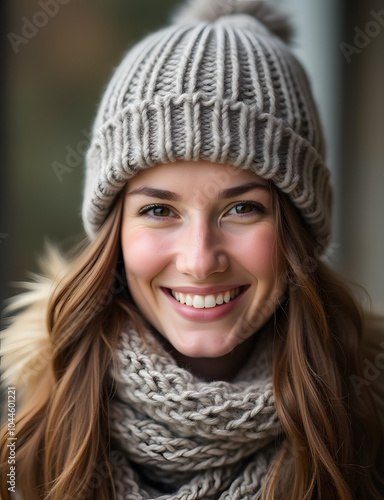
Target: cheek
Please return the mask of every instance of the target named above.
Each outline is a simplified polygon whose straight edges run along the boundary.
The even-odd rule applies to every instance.
[[[277,246],[274,229],[268,225],[261,225],[244,235],[238,245],[243,265],[258,279],[275,279],[275,275],[280,275],[284,267],[282,255]]]
[[[162,239],[152,233],[145,228],[124,228],[123,225],[121,235],[121,243],[125,267],[128,278],[134,276],[140,279],[151,280],[166,266],[169,260],[169,246],[164,243]]]

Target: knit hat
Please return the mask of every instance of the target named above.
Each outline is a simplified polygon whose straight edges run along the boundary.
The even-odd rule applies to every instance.
[[[317,241],[319,251],[323,251],[329,242],[331,230],[332,190],[329,181],[329,171],[324,163],[325,145],[317,111],[305,72],[287,45],[290,29],[286,19],[272,4],[258,0],[192,0],[176,14],[171,26],[149,35],[129,51],[117,68],[100,104],[87,157],[83,212],[84,228],[92,240],[106,218],[117,195],[131,178],[148,167],[180,160],[207,160],[218,163],[225,163],[251,170],[263,178],[271,180],[279,189],[288,195]]]

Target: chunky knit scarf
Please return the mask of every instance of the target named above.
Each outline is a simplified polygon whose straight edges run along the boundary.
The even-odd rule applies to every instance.
[[[255,351],[236,378],[230,382],[201,380],[186,370],[177,366],[173,358],[149,332],[144,342],[134,327],[129,326],[120,337],[117,352],[117,367],[114,374],[117,384],[117,391],[111,406],[111,432],[114,445],[111,459],[118,500],[135,500],[150,499],[173,500],[249,500],[258,498],[263,481],[276,453],[276,438],[281,431],[274,403],[270,363],[265,349],[260,349],[261,341],[257,343]]]

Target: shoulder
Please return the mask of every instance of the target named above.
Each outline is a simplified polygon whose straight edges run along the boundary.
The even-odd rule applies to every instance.
[[[52,347],[47,327],[47,313],[49,301],[57,279],[65,273],[66,263],[57,250],[49,247],[42,267],[43,275],[33,275],[33,281],[25,282],[19,285],[25,290],[9,300],[5,312],[8,316],[6,329],[1,332],[2,378],[2,386],[16,386],[18,397],[25,399],[28,395],[34,393],[33,387],[40,386],[42,381],[48,382],[52,380],[51,374]]]
[[[363,377],[362,384],[370,387],[379,409],[381,419],[384,427],[384,316],[366,313],[364,317],[364,333],[361,352],[363,368]]]

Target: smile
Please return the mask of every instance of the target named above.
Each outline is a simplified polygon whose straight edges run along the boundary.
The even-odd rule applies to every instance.
[[[188,306],[198,309],[209,308],[213,308],[220,305],[229,303],[232,300],[239,296],[242,291],[243,287],[236,288],[215,294],[204,295],[190,294],[179,292],[174,290],[170,290],[172,296],[179,302]]]

